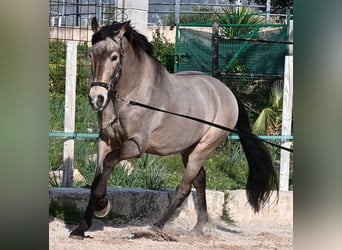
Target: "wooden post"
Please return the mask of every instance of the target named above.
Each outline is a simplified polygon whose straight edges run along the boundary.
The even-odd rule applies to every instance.
[[[214,22],[212,28],[212,76],[217,77],[218,77],[218,44],[219,28],[219,24],[218,22]]]
[[[75,132],[75,108],[76,86],[76,73],[77,51],[77,41],[68,41],[66,49],[66,62],[65,85],[65,103],[64,126],[64,132]],[[63,172],[62,187],[72,187],[73,183],[73,174],[74,152],[74,138],[65,138],[64,140],[63,161],[64,165]]]
[[[283,103],[282,124],[282,135],[291,135],[292,117],[293,88],[293,56],[286,56],[285,59],[284,85],[283,96]],[[279,191],[289,191],[289,180],[290,158],[290,152],[281,149],[280,164],[280,176]],[[286,141],[281,145],[288,148],[290,148],[292,142]]]

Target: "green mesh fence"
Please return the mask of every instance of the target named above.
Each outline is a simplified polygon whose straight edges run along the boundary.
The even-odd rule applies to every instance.
[[[211,75],[212,48],[212,43],[211,39],[212,35],[211,32],[211,28],[200,28],[194,29],[187,27],[182,28],[178,27],[178,34],[176,37],[177,41],[176,42],[176,57],[175,71],[194,70],[201,71]]]
[[[284,43],[288,41],[288,29],[287,25],[275,24],[248,25],[248,24],[235,25],[219,24],[218,55],[218,72],[223,75],[235,77],[239,76],[262,77],[281,77],[284,72],[284,59],[288,52],[288,44]],[[212,55],[213,51],[212,38],[212,21],[205,24],[199,23],[177,25],[175,72],[187,70],[197,70],[212,75]],[[227,40],[227,34],[234,34],[234,39],[243,38],[247,38],[248,41],[244,40]],[[279,41],[283,43],[275,43]]]

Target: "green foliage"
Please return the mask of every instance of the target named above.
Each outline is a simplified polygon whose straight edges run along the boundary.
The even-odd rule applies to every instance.
[[[77,94],[80,95],[87,96],[89,88],[88,86],[91,79],[91,62],[89,59],[88,52],[89,48],[86,42],[83,43],[78,45],[77,50],[77,62],[76,83],[77,87],[76,88]]]
[[[49,93],[58,93],[63,94],[65,90],[65,73],[66,43],[59,41],[50,41],[49,46]],[[83,95],[87,94],[88,87],[88,83],[90,78],[90,60],[88,60],[88,45],[85,43],[78,45],[77,50],[77,69],[76,76],[77,94]]]
[[[140,169],[139,173],[142,177],[143,180],[141,184],[142,187],[150,189],[161,189],[165,187],[166,187],[167,180],[167,176],[164,175],[166,167],[161,158],[157,156],[148,154],[144,154],[143,157],[134,165],[139,169]]]
[[[122,166],[117,167],[113,172],[108,182],[108,186],[125,187],[137,187],[151,189],[156,190],[161,189],[165,189],[168,185],[168,178],[166,166],[164,162],[165,158],[149,154],[145,154],[140,158],[131,161],[133,169],[131,171],[127,170]]]
[[[280,133],[282,117],[283,94],[283,90],[281,85],[278,81],[272,87],[269,100],[270,106],[263,108],[259,114],[253,126],[253,132],[260,134],[279,135]]]
[[[146,154],[142,157],[131,161],[133,165],[133,171],[130,173],[121,166],[116,168],[113,172],[108,183],[109,186],[124,187],[139,187],[151,189],[157,189],[174,188],[180,184],[184,170],[179,154],[164,157]],[[213,190],[240,189],[246,188],[245,187],[247,179],[248,169],[247,163],[241,151],[241,146],[236,142],[230,141],[215,151],[205,164],[205,168],[207,175],[207,188]]]
[[[243,6],[241,7],[223,7],[220,9],[224,12],[222,13],[217,12],[215,13],[219,20],[222,26],[223,24],[222,31],[223,35],[230,37],[234,37],[242,35],[246,35],[255,30],[255,24],[261,24],[265,23],[265,18],[259,15],[255,15],[255,11],[249,7]],[[249,24],[252,26],[246,26],[242,24]],[[241,25],[239,26],[230,26],[228,25]],[[229,26],[224,26],[225,24]]]
[[[221,145],[209,158],[206,162],[204,166],[207,174],[207,188],[215,190],[238,189],[244,189],[246,185],[247,181],[248,171],[248,166],[239,141],[234,141],[230,140]]]
[[[259,114],[260,113],[255,110],[259,110],[268,105],[269,101],[268,96],[271,90],[272,85],[275,80],[271,79],[263,79],[261,80],[257,78],[223,78],[222,80],[244,104],[248,112],[251,123],[253,123]]]
[[[66,45],[64,42],[58,41],[51,41],[49,44],[49,91],[51,92],[55,92],[62,93],[64,92],[65,72],[65,67],[66,49]]]
[[[157,30],[152,34],[152,39],[151,43],[153,44],[154,48],[154,55],[166,68],[170,73],[174,73],[174,52],[175,48],[174,44],[169,41],[166,37],[162,36],[159,29],[155,29]]]

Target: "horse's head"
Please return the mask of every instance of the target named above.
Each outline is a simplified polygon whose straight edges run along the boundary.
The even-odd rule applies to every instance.
[[[108,93],[114,88],[116,83],[120,78],[123,64],[124,52],[122,45],[122,40],[129,22],[119,23],[114,23],[111,25],[100,27],[97,22],[96,18],[94,17],[91,24],[92,29],[94,33],[92,39],[92,47],[89,52],[91,58],[92,64],[93,81],[92,81],[88,97],[91,104],[94,110],[101,111],[104,109],[108,101]]]

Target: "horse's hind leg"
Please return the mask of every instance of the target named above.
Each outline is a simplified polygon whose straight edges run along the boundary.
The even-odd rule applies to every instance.
[[[177,187],[175,196],[173,198],[169,207],[162,217],[155,225],[157,228],[162,229],[166,223],[171,217],[174,213],[175,211],[183,202],[188,196],[191,190],[192,180],[193,182],[194,177],[197,173],[198,171],[195,173],[186,169],[181,182],[179,186]]]
[[[197,212],[198,214],[197,223],[193,230],[196,233],[202,233],[203,226],[208,222],[208,216],[206,198],[206,173],[203,167],[204,166],[202,166],[199,172],[193,181],[193,185],[195,186],[196,190],[198,207]],[[187,166],[189,153],[191,153],[191,151],[187,152],[182,153],[182,160],[185,167]]]
[[[172,201],[170,206],[161,219],[154,225],[161,229],[162,229],[166,223],[171,217],[177,208],[180,206],[190,193],[192,184],[194,184],[199,193],[199,220],[198,227],[204,224],[207,220],[207,213],[205,197],[205,173],[202,165],[209,155],[213,150],[210,146],[210,149],[205,143],[196,145],[188,156],[183,153],[183,161],[186,166],[181,183],[176,189],[176,193]]]
[[[204,169],[202,165],[199,173],[198,174],[194,180],[193,183],[196,189],[198,204],[198,211],[197,209],[198,214],[197,223],[193,230],[196,233],[203,233],[203,227],[208,221],[208,216],[206,198],[206,191],[205,193],[206,187],[206,174]]]

